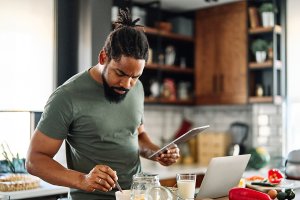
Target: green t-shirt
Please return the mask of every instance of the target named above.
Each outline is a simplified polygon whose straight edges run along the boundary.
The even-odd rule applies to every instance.
[[[138,142],[138,133],[137,129],[143,121],[144,99],[144,93],[142,84],[139,80],[134,87],[130,90],[124,100],[118,104],[109,102],[104,95],[103,86],[95,81],[89,74],[88,70],[74,76],[56,90],[50,97],[46,105],[42,116],[37,128],[42,132],[48,136],[57,139],[65,139],[67,147],[67,160],[68,168],[87,173],[97,164],[107,165],[117,172],[120,184],[122,188],[126,189],[130,188],[133,175],[141,171]],[[115,194],[116,188],[109,192],[103,192],[97,191],[90,193],[79,190],[71,189],[71,195],[73,200],[82,199],[88,200],[95,199],[115,199]]]

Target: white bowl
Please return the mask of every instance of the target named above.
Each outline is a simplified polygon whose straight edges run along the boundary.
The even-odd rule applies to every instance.
[[[124,192],[117,191],[116,193],[115,191],[116,200],[130,200],[131,191],[129,190],[121,190]]]

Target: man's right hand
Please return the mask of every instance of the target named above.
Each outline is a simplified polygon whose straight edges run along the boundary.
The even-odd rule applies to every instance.
[[[113,171],[109,166],[103,165],[97,165],[86,175],[84,175],[82,183],[83,185],[84,190],[88,191],[89,192],[93,192],[96,190],[102,191],[106,192],[112,190],[115,186],[115,181],[119,180],[118,179],[116,172],[117,171]]]
[[[67,169],[55,160],[53,158],[61,146],[63,142],[63,140],[51,138],[40,131],[36,129],[31,141],[28,151],[28,155],[26,161],[26,167],[28,172],[33,175],[37,176],[50,183],[56,185],[66,186],[67,187],[79,189],[90,192],[97,190],[106,192],[110,190],[115,186],[115,182],[118,178],[115,171],[113,171],[110,167],[103,165],[97,165],[87,174],[73,170]],[[51,169],[52,173],[49,173],[49,169]]]

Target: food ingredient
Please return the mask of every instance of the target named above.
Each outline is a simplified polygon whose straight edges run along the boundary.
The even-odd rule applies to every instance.
[[[178,192],[179,196],[184,198],[185,199],[193,198],[195,193],[195,180],[177,180]]]
[[[251,185],[256,185],[268,187],[273,187],[277,184],[272,184],[267,182],[261,181],[263,182],[252,182]]]
[[[237,187],[245,188],[246,186],[246,182],[244,178],[241,178]]]
[[[285,199],[287,195],[285,192],[279,192],[277,195],[277,199],[280,200],[285,200]]]
[[[266,149],[263,147],[258,147],[250,150],[249,152],[251,155],[250,159],[248,163],[248,167],[250,168],[257,169],[257,170],[262,168],[266,166],[270,161],[270,156]]]
[[[229,200],[264,200],[271,200],[270,196],[267,194],[262,192],[247,188],[242,188],[234,187],[236,188],[232,188],[229,192]]]
[[[276,198],[278,193],[275,189],[272,189],[268,191],[268,195],[272,198],[270,199],[275,199]]]
[[[265,178],[262,176],[255,175],[253,176],[247,177],[246,180],[249,181],[263,181]]]
[[[282,191],[277,194],[277,199],[279,200],[283,200],[288,199],[286,200],[291,200],[295,198],[295,194],[293,190],[294,189],[286,189]]]
[[[268,172],[268,178],[269,182],[275,184],[279,184],[282,180],[284,177],[282,173],[281,173],[279,169],[272,168],[274,169],[270,169]]]

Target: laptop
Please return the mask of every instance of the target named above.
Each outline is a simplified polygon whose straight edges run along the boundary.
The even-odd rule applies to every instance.
[[[196,200],[199,200],[205,198],[216,198],[223,197],[228,195],[230,189],[237,186],[244,172],[250,158],[250,154],[246,154],[244,155],[230,156],[222,157],[218,157],[212,158],[210,162],[204,177],[200,186],[199,191],[196,196]]]

